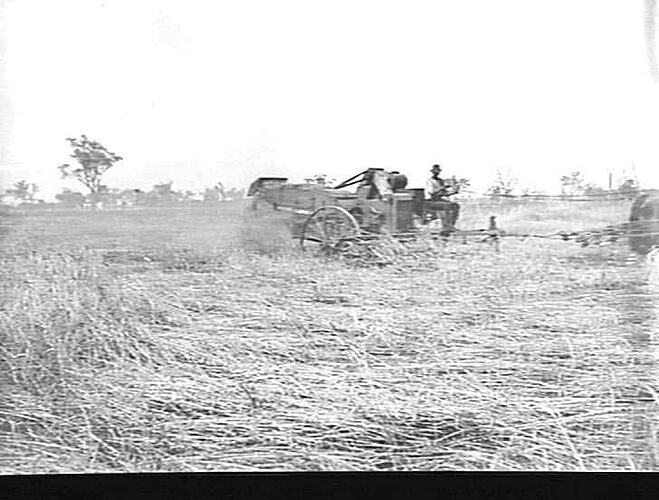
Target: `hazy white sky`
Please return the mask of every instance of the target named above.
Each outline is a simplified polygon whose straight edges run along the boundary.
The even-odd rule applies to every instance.
[[[260,175],[286,175],[296,179],[322,171],[341,179],[370,166],[396,169],[409,175],[412,185],[421,186],[433,162],[442,163],[445,174],[471,177],[476,189],[486,189],[498,167],[515,171],[524,184],[555,190],[560,176],[578,168],[592,181],[604,184],[609,170],[619,173],[633,165],[645,187],[659,187],[659,85],[650,79],[643,36],[643,0],[524,0],[362,1],[258,1],[2,0],[0,67],[3,81],[0,97],[0,182],[24,178],[40,185],[45,196],[75,183],[61,181],[56,166],[69,159],[65,138],[85,133],[126,158],[105,177],[109,186],[147,188],[157,182],[174,180],[174,187],[199,190],[218,181],[241,188]]]

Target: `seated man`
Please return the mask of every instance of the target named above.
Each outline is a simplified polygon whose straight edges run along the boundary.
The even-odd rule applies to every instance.
[[[427,213],[429,213],[431,221],[441,217],[442,221],[443,229],[450,231],[454,231],[459,214],[460,207],[457,203],[449,201],[448,197],[457,193],[457,187],[450,187],[439,175],[441,171],[441,167],[436,164],[431,169],[432,175],[426,184],[425,195],[426,199],[432,203],[427,203],[428,208]]]

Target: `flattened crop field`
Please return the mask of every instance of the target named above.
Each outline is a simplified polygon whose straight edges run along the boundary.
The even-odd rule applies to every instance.
[[[287,216],[272,212],[249,213],[242,201],[211,207],[132,209],[126,211],[2,213],[0,333],[0,473],[44,473],[108,471],[433,470],[656,470],[659,460],[657,437],[657,285],[650,280],[647,262],[629,253],[624,241],[593,248],[555,240],[504,238],[498,254],[487,244],[421,238],[398,250],[389,266],[372,266],[336,259],[315,259],[299,251],[288,234]],[[504,229],[559,230],[624,221],[628,204],[587,210],[561,206],[465,205],[462,227],[478,226],[493,212]]]

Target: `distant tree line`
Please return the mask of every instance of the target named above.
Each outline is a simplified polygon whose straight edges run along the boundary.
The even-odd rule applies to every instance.
[[[86,187],[86,193],[65,188],[55,196],[58,205],[71,208],[99,208],[141,206],[158,206],[191,202],[214,203],[243,198],[245,193],[243,189],[231,188],[227,189],[219,182],[201,192],[174,190],[171,181],[153,185],[151,190],[111,188],[102,182],[104,174],[124,158],[108,150],[99,142],[90,139],[84,134],[77,138],[66,138],[72,149],[70,157],[75,160],[75,164],[64,163],[58,167],[63,179],[74,179]],[[0,203],[18,206],[45,205],[44,201],[35,197],[39,190],[38,185],[22,180],[0,194]]]
[[[217,185],[198,192],[187,190],[176,190],[172,188],[172,182],[167,182],[154,185],[150,190],[109,188],[103,184],[93,193],[86,193],[66,188],[55,195],[55,205],[70,208],[88,208],[92,209],[109,208],[124,208],[136,206],[161,206],[190,203],[208,204],[219,203],[243,198],[246,190],[237,188],[221,189]],[[37,184],[30,184],[23,180],[18,182],[11,188],[7,189],[0,196],[0,203],[6,205],[32,207],[54,205],[34,196],[38,189]]]
[[[54,196],[61,205],[69,207],[85,207],[96,208],[146,206],[162,206],[185,203],[215,203],[244,198],[244,189],[231,188],[226,190],[217,185],[200,192],[173,189],[171,181],[153,185],[152,189],[146,191],[139,189],[124,189],[101,187],[95,194],[86,194],[66,189]]]
[[[39,190],[38,186],[25,180],[22,180],[15,183],[13,187],[5,190],[2,200],[7,199],[14,201],[16,203],[38,203],[44,200],[38,200],[35,195]]]
[[[577,170],[560,177],[561,196],[569,197],[574,196],[604,196],[608,195],[617,196],[622,196],[632,198],[639,192],[640,188],[638,180],[632,176],[624,175],[618,182],[616,186],[612,186],[605,188],[596,184],[586,182],[583,173]],[[486,193],[495,196],[512,196],[516,194],[528,195],[539,194],[546,194],[537,190],[526,188],[518,192],[519,181],[509,170],[497,170],[493,179]]]
[[[86,193],[65,188],[55,196],[58,205],[73,208],[94,208],[144,206],[159,206],[191,202],[214,203],[243,198],[245,194],[245,189],[227,188],[220,182],[199,192],[174,190],[172,181],[155,184],[151,190],[110,188],[102,182],[105,173],[123,159],[97,141],[91,140],[84,134],[77,138],[66,138],[73,151],[69,156],[75,160],[75,164],[64,163],[58,167],[63,179],[73,179],[81,183],[86,189]],[[582,173],[577,170],[560,177],[561,196],[592,196],[614,194],[632,198],[640,189],[638,180],[631,176],[623,176],[614,189],[610,184],[609,189],[590,183],[586,183]],[[44,205],[44,201],[35,197],[39,190],[38,186],[25,180],[20,180],[0,195],[0,203],[14,205]],[[519,180],[507,169],[497,169],[486,194],[505,197],[515,195],[519,186]],[[326,174],[319,173],[305,179],[305,182],[327,186],[334,183],[335,179]],[[453,177],[450,181],[461,188],[469,188],[470,180],[466,178],[457,179]],[[541,194],[536,190],[525,188],[520,194]]]
[[[590,183],[585,182],[583,174],[579,171],[574,171],[560,178],[561,186],[561,194],[571,196],[576,196],[580,195],[587,196],[597,196],[610,194],[621,195],[627,197],[634,197],[641,188],[637,179],[629,176],[625,176],[620,180],[616,186],[609,189]]]

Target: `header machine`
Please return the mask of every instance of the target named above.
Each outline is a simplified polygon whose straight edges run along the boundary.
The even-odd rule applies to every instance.
[[[284,177],[260,177],[249,186],[248,195],[253,199],[252,208],[257,209],[260,202],[264,201],[276,210],[289,211],[299,216],[298,223],[294,228],[294,235],[299,237],[301,248],[324,254],[335,254],[348,250],[356,244],[374,239],[386,234],[398,239],[412,238],[418,234],[421,228],[436,220],[442,223],[438,235],[446,238],[451,234],[478,234],[496,240],[498,235],[494,217],[490,217],[489,229],[463,231],[455,229],[459,204],[448,201],[431,201],[424,199],[424,188],[407,188],[407,177],[395,171],[387,172],[378,168],[369,168],[333,187],[317,184],[292,184]],[[458,194],[457,184],[448,185],[449,195]],[[345,189],[356,185],[356,191]]]

